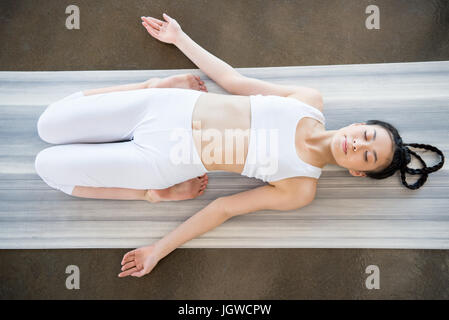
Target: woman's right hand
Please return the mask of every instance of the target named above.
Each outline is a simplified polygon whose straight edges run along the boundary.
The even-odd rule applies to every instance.
[[[176,20],[170,17],[164,13],[163,18],[167,21],[162,21],[158,19],[151,17],[141,17],[142,21],[142,25],[146,28],[149,34],[155,38],[165,43],[174,44],[182,33],[182,29]]]

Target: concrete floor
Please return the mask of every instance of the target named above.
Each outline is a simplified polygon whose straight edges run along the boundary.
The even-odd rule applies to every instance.
[[[12,299],[449,299],[448,277],[449,267],[449,252],[440,250],[360,250],[338,249],[177,249],[161,261],[150,274],[142,278],[118,278],[121,258],[128,250],[117,249],[103,250],[93,249],[77,250],[4,250],[0,252],[0,297]],[[77,265],[80,270],[80,290],[68,290],[65,286],[66,277],[65,270],[68,265]],[[380,289],[366,290],[365,281],[368,276],[365,272],[366,267],[373,264],[378,265],[380,272]]]
[[[370,0],[282,0],[278,1],[262,0],[195,0],[191,1],[143,0],[118,1],[114,0],[79,0],[75,2],[80,7],[80,30],[69,30],[65,28],[67,3],[55,0],[1,0],[0,7],[1,30],[0,70],[102,70],[125,69],[170,69],[197,68],[175,46],[163,43],[151,37],[141,25],[140,15],[153,16],[162,20],[163,11],[177,20],[181,26],[197,43],[235,67],[261,67],[393,62],[426,61],[447,60],[449,52],[449,2],[445,0],[380,0],[375,1],[380,10],[380,30],[369,30],[365,28],[365,8],[374,2]]]
[[[365,9],[373,1],[305,1],[215,1],[197,0],[193,1],[133,0],[125,1],[76,1],[81,11],[81,29],[68,31],[65,27],[65,3],[54,0],[3,0],[0,4],[0,42],[0,71],[49,70],[173,69],[196,68],[176,47],[156,41],[140,25],[140,15],[160,17],[164,11],[178,21],[186,32],[203,47],[235,67],[259,67],[394,62],[449,60],[449,1],[375,1],[380,9],[380,30],[367,30],[364,25]],[[124,249],[102,250],[0,250],[0,299],[7,299],[325,299],[449,299],[449,251],[431,250],[278,249],[178,249],[162,260],[149,276],[139,279],[120,279],[116,277]],[[376,264],[380,269],[380,290],[365,289],[365,267]],[[66,265],[78,265],[81,275],[80,290],[66,290]]]

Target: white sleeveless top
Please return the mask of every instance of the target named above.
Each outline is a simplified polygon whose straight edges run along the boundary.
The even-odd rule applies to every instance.
[[[321,168],[309,164],[302,160],[297,154],[295,146],[295,139],[296,127],[299,121],[304,117],[309,117],[319,120],[324,126],[325,122],[323,113],[317,109],[296,99],[271,95],[259,95],[250,95],[251,117],[251,124],[247,158],[243,170],[241,174],[250,177],[254,177],[262,180],[266,182],[276,181],[287,178],[301,176],[312,177],[318,179],[321,174]]]

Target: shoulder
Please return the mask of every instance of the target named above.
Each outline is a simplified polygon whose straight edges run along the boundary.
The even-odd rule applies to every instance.
[[[270,184],[276,187],[284,190],[288,194],[291,201],[301,201],[309,203],[315,199],[318,179],[310,177],[292,177],[273,182],[270,182]]]
[[[324,106],[323,99],[321,92],[316,89],[312,88],[302,88],[302,89],[286,97],[296,99],[309,105],[316,108],[320,111],[323,112],[323,111]]]

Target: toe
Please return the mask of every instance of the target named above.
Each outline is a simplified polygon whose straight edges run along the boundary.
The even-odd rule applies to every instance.
[[[191,84],[190,85],[192,89],[197,90],[201,90],[201,86],[199,85],[197,81],[193,81],[189,83]]]

